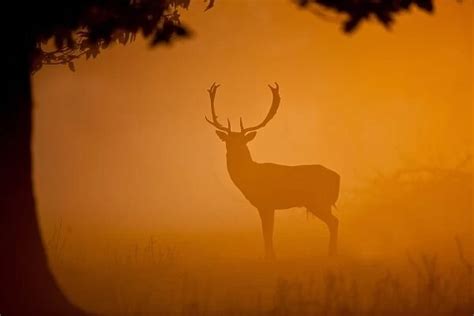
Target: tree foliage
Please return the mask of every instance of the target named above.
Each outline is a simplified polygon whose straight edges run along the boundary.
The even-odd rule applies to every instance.
[[[343,30],[348,33],[352,32],[359,26],[362,21],[367,20],[374,17],[387,28],[391,26],[395,20],[395,16],[405,11],[409,11],[413,7],[417,7],[425,12],[432,13],[434,9],[432,0],[297,0],[300,6],[305,7],[317,6],[337,12],[346,16],[346,18],[343,22]]]
[[[133,41],[137,33],[141,33],[145,38],[150,39],[152,45],[163,43],[169,43],[173,38],[190,36],[189,29],[181,25],[179,10],[188,8],[191,0],[78,0],[58,3],[54,2],[33,2],[25,20],[27,34],[35,43],[31,58],[30,68],[32,73],[37,72],[44,65],[65,64],[74,72],[74,60],[82,56],[89,58],[95,58],[100,52],[111,44],[116,43],[124,45]],[[429,12],[434,10],[432,0],[295,0],[299,6],[309,9],[313,8],[333,11],[345,17],[342,23],[343,31],[347,33],[353,32],[362,21],[375,17],[382,25],[389,27],[393,24],[396,15],[413,7]],[[207,3],[206,11],[216,5],[220,1],[210,0],[203,0]],[[52,39],[54,43],[54,49],[47,45]]]
[[[89,58],[95,58],[101,51],[113,43],[126,44],[134,40],[137,33],[141,33],[146,38],[151,39],[151,44],[168,43],[175,37],[185,37],[189,35],[188,29],[181,25],[180,20],[179,9],[187,9],[191,0],[116,0],[102,1],[84,0],[80,1],[70,1],[59,4],[55,3],[47,7],[43,2],[33,5],[37,13],[32,16],[31,27],[29,31],[35,42],[35,47],[31,57],[31,72],[36,72],[44,65],[65,64],[74,71],[74,60],[82,56]],[[53,50],[47,45],[51,40],[55,43]]]

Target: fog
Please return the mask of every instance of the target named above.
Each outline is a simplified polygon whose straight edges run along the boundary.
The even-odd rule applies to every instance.
[[[262,121],[270,106],[271,95],[267,85],[276,81],[280,84],[281,104],[275,117],[248,146],[255,161],[293,165],[321,164],[339,173],[342,179],[340,197],[334,213],[340,220],[340,253],[346,258],[406,258],[406,252],[422,249],[446,255],[455,249],[454,236],[460,236],[467,248],[472,244],[472,180],[472,137],[472,11],[469,3],[439,0],[434,16],[416,12],[401,16],[390,31],[373,22],[364,23],[353,35],[343,34],[338,24],[321,18],[289,1],[235,1],[218,1],[215,8],[203,13],[204,4],[195,1],[189,11],[182,12],[182,21],[194,31],[191,38],[153,49],[139,35],[133,44],[104,50],[95,60],[78,60],[75,73],[63,66],[47,67],[34,75],[34,180],[43,236],[47,242],[60,230],[65,241],[61,251],[71,257],[94,263],[108,248],[126,252],[138,245],[144,249],[150,240],[166,247],[170,245],[190,262],[211,257],[259,259],[263,255],[259,215],[230,180],[226,167],[225,147],[203,116],[210,115],[209,97],[206,90],[214,81],[222,84],[216,96],[216,109],[221,119],[229,118],[235,130],[242,116],[248,125]],[[322,223],[302,209],[276,211],[275,246],[281,259],[325,257],[328,232]],[[57,268],[56,273],[68,293],[78,293],[65,270]],[[394,175],[405,170],[400,183],[414,183],[415,190],[406,193]],[[457,182],[450,182],[451,170],[466,176]],[[446,178],[438,178],[442,172],[448,172]]]

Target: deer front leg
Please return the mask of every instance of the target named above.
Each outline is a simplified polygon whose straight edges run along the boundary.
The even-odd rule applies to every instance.
[[[274,218],[274,210],[263,209],[259,209],[259,213],[261,218],[264,243],[265,251],[265,259],[269,260],[273,260],[275,257],[273,246],[273,240]]]

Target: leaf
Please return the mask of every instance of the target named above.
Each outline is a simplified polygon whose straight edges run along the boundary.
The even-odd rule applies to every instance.
[[[63,48],[62,47],[64,42],[64,36],[63,38],[62,34],[57,34],[54,39],[55,45],[57,49]]]
[[[349,33],[353,32],[355,30],[359,23],[361,19],[360,17],[354,17],[354,16],[344,23],[343,28],[344,32]]]
[[[432,0],[417,0],[416,3],[419,8],[431,13],[432,12],[434,11],[434,6],[432,2]]]
[[[71,71],[74,72],[75,72],[75,66],[73,62],[68,62],[68,66]]]
[[[208,3],[208,4],[204,11],[210,10],[213,6],[214,8],[215,0],[209,0]]]
[[[93,58],[97,58],[96,57],[99,53],[99,49],[97,45],[92,47],[91,48],[90,50]]]
[[[185,28],[179,25],[175,26],[175,32],[177,36],[186,37],[188,37],[190,35],[189,31]]]

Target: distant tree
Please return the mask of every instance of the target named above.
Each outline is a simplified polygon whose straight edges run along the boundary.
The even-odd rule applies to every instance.
[[[6,91],[0,109],[0,279],[0,314],[5,315],[84,315],[83,311],[73,306],[60,290],[49,268],[39,229],[32,182],[31,134],[32,130],[32,116],[31,75],[45,65],[63,64],[74,70],[74,61],[82,56],[93,58],[112,43],[127,44],[134,40],[137,33],[150,40],[152,45],[168,43],[177,38],[189,36],[189,30],[180,24],[179,9],[187,9],[191,0],[89,0],[56,2],[52,1],[37,1],[25,2],[17,0],[5,3],[3,12],[5,55],[3,76],[6,83]],[[385,0],[338,0],[331,1],[315,0],[299,0],[299,5],[309,8],[313,7],[334,10],[348,18],[343,23],[344,31],[351,33],[362,20],[374,16],[384,25],[391,25],[394,15],[414,5],[430,13],[433,9],[431,1]],[[207,10],[214,6],[214,0],[207,0]],[[53,48],[47,45],[51,40],[54,44]]]

